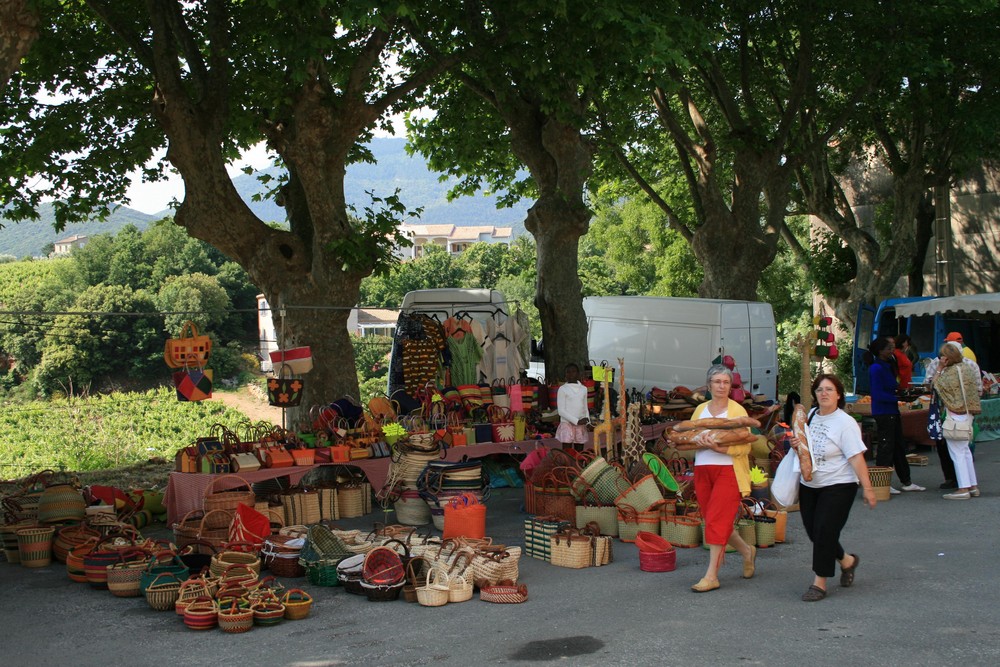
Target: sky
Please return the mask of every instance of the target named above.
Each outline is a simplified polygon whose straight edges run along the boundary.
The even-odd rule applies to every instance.
[[[179,175],[171,170],[168,180],[152,183],[142,183],[140,171],[132,174],[132,184],[127,193],[131,201],[128,205],[129,208],[148,214],[156,214],[166,209],[173,199],[183,200],[184,186],[183,181]],[[256,169],[262,169],[270,166],[272,162],[268,159],[266,148],[262,142],[243,155],[242,159],[228,167],[229,176],[239,176],[243,167],[250,166]],[[157,160],[162,159],[166,152],[165,150],[157,156]]]

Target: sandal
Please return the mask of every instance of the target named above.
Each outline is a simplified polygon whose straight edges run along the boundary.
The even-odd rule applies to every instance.
[[[801,599],[808,602],[818,601],[824,599],[827,594],[825,590],[814,585],[811,585],[803,595]]]
[[[840,583],[841,587],[849,587],[853,584],[855,576],[855,571],[860,561],[859,557],[855,554],[852,554],[854,558],[854,563],[851,567],[847,568],[842,567],[842,571],[840,579]]]

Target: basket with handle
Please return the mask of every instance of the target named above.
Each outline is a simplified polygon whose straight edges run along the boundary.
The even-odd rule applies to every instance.
[[[167,572],[159,575],[146,587],[145,596],[147,602],[152,609],[159,611],[167,611],[174,610],[182,582],[172,573]]]
[[[300,620],[304,619],[309,615],[313,601],[313,598],[307,593],[300,589],[291,589],[284,594],[282,601],[285,607],[284,617],[288,620]]]
[[[285,608],[280,601],[271,599],[259,601],[252,604],[254,624],[260,626],[269,626],[276,625],[284,620]]]
[[[602,504],[595,489],[585,482],[584,491],[576,508],[576,527],[581,528],[594,521],[600,528],[600,534],[618,537],[618,508],[610,502]]]
[[[576,501],[572,494],[569,476],[570,468],[554,468],[551,472],[532,482],[534,495],[536,512],[540,515],[555,516],[570,522],[575,522],[576,516]]]
[[[261,559],[254,553],[250,553],[234,549],[228,549],[213,555],[210,567],[210,573],[214,576],[221,576],[226,569],[232,565],[245,565],[259,577],[261,566]]]
[[[772,500],[766,499],[758,501],[762,511],[768,517],[775,519],[775,543],[784,543],[787,525],[787,510],[778,507]]]
[[[276,576],[292,578],[303,577],[305,573],[305,567],[299,562],[301,553],[305,540],[300,538],[278,535],[266,538],[261,552],[262,566],[268,568]]]
[[[417,602],[416,591],[418,582],[426,579],[426,574],[433,566],[430,560],[422,556],[415,556],[410,559],[406,566],[406,577],[404,586],[401,592],[406,602]]]
[[[66,569],[68,577],[73,581],[77,583],[87,583],[84,561],[85,556],[93,550],[100,540],[92,538],[74,548],[67,554],[66,561]]]
[[[210,592],[208,583],[204,578],[196,577],[183,581],[178,592],[178,596],[174,606],[176,614],[183,617],[186,608],[190,603],[199,598],[204,597],[215,598]]]
[[[743,498],[743,503],[747,508],[749,516],[754,520],[755,540],[753,544],[759,548],[768,548],[774,546],[775,542],[776,528],[776,519],[768,515],[763,502],[751,497]]]
[[[106,582],[108,590],[116,597],[138,597],[142,595],[140,588],[140,580],[146,569],[148,556],[144,551],[136,550],[132,552],[121,552],[119,556],[119,562],[107,566]]]
[[[522,547],[518,546],[507,547],[503,545],[491,545],[476,549],[471,562],[473,581],[478,582],[484,581],[493,584],[501,580],[516,582],[519,576],[519,563],[522,552]]]
[[[102,589],[107,589],[107,567],[119,561],[121,553],[125,551],[134,552],[139,548],[135,538],[136,533],[117,535],[109,535],[98,542],[83,558],[84,570],[87,581],[93,588]]]
[[[223,510],[211,510],[204,513],[199,522],[197,531],[188,543],[195,541],[206,541],[219,550],[229,538],[230,529],[234,518],[234,512]],[[179,548],[183,548],[181,544],[177,544]],[[211,527],[213,523],[216,527]]]
[[[655,477],[650,474],[642,477],[637,481],[626,487],[628,480],[623,478],[619,483],[621,490],[614,503],[619,506],[627,505],[638,511],[645,511],[655,504],[661,502],[663,498]]]
[[[361,585],[365,554],[356,554],[342,560],[337,566],[338,577],[342,586],[346,592],[356,595],[365,595]]]
[[[68,554],[72,549],[90,539],[99,539],[102,534],[85,524],[80,524],[65,526],[57,530],[53,540],[53,558],[58,561],[64,563]]]
[[[661,535],[669,541],[673,546],[683,548],[693,548],[701,545],[701,522],[699,517],[675,514],[673,515],[662,515],[660,523]]]
[[[227,633],[234,634],[246,632],[253,628],[254,620],[254,614],[247,599],[231,598],[220,606],[218,613],[218,624],[221,630]]]
[[[436,607],[445,605],[449,601],[450,595],[450,579],[446,571],[439,568],[431,568],[426,575],[424,585],[416,587],[417,602],[422,606],[431,607]]]
[[[195,630],[209,630],[215,628],[218,623],[218,613],[219,609],[218,604],[215,600],[207,596],[201,596],[188,603],[184,610],[183,617],[184,624],[190,629]]]
[[[209,514],[215,510],[222,510],[228,512],[234,512],[240,503],[253,507],[255,503],[255,496],[251,484],[241,476],[231,474],[218,476],[207,485],[203,502],[203,509],[206,514],[203,520],[204,527],[211,528],[228,528],[229,522],[223,523],[221,517]],[[218,491],[214,490],[220,482],[230,482],[235,479],[244,488],[234,487]]]
[[[146,568],[140,579],[140,592],[144,593],[147,586],[160,574],[167,572],[175,574],[179,580],[183,581],[187,579],[190,573],[188,568],[177,556],[174,551],[164,550],[156,553],[149,561]]]

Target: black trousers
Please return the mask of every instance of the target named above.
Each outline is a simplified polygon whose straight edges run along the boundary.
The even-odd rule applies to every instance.
[[[911,476],[903,441],[902,432],[901,415],[873,415],[877,426],[876,445],[876,465],[893,467],[900,482],[904,486],[911,485]]]
[[[839,541],[841,532],[845,525],[859,487],[857,483],[846,483],[818,488],[812,488],[800,484],[799,493],[800,512],[804,527],[813,545],[812,569],[818,577],[831,577],[835,575],[836,562],[844,558],[845,552]]]

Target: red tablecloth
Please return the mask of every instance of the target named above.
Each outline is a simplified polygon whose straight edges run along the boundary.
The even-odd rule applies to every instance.
[[[355,460],[349,463],[328,463],[273,469],[262,469],[233,476],[193,473],[170,473],[164,500],[168,515],[168,525],[172,525],[192,511],[200,510],[208,488],[211,483],[213,492],[241,486],[241,478],[252,484],[258,482],[288,475],[292,484],[298,483],[305,474],[321,466],[348,465],[357,467],[364,472],[373,489],[381,489],[387,479],[390,462],[389,458]],[[479,458],[493,454],[525,455],[538,446],[560,446],[557,440],[550,439],[521,441],[506,443],[489,443],[449,448],[443,459],[453,461],[461,460],[463,456]]]
[[[192,511],[200,510],[209,485],[213,485],[211,491],[219,491],[241,485],[241,478],[252,484],[258,482],[288,475],[292,484],[298,483],[305,474],[323,465],[352,465],[364,472],[373,489],[380,490],[387,480],[390,458],[356,460],[348,464],[328,463],[273,469],[262,469],[233,476],[193,473],[170,473],[164,500],[168,515],[167,522],[171,526]],[[559,447],[559,442],[552,438],[547,439],[518,441],[506,443],[486,443],[460,447],[452,447],[447,450],[444,460],[457,461],[464,457],[479,458],[494,454],[526,455],[537,446]],[[642,428],[644,440],[652,440],[658,437],[669,424],[660,423]]]

